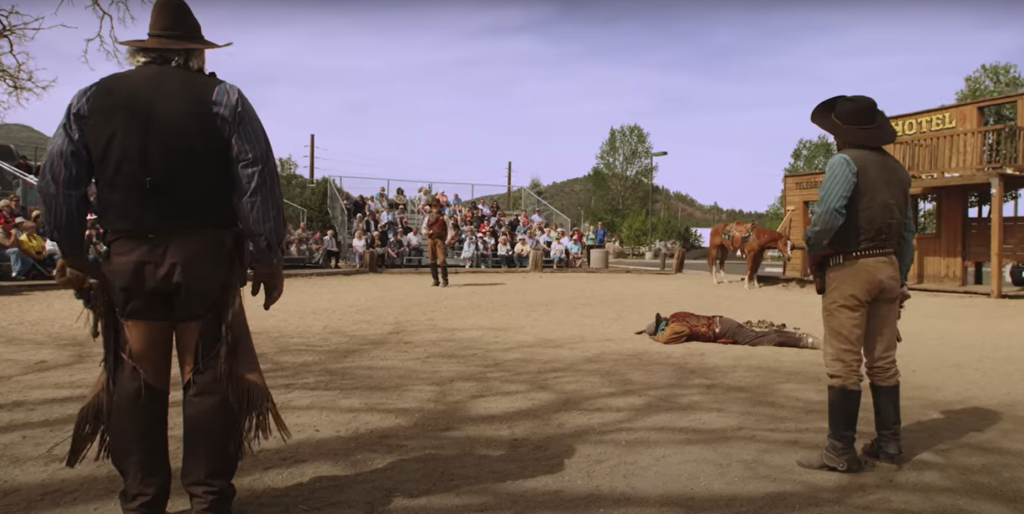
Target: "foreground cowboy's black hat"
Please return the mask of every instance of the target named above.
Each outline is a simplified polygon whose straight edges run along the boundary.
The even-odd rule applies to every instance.
[[[191,50],[223,48],[233,43],[217,44],[207,40],[202,33],[201,26],[188,5],[184,0],[156,0],[153,6],[147,39],[123,41],[119,43],[126,46],[141,48],[175,50]]]
[[[893,143],[897,136],[896,132],[885,113],[879,109],[874,99],[866,96],[850,96],[840,95],[821,102],[811,113],[811,122],[843,142],[858,146],[879,147]]]

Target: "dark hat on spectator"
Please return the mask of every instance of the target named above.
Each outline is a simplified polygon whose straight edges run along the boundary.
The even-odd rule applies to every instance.
[[[892,143],[897,139],[897,134],[885,113],[879,109],[875,100],[866,96],[849,96],[841,95],[823,101],[812,111],[810,119],[814,124],[843,142],[865,147],[881,147]]]
[[[233,43],[217,44],[205,39],[202,33],[201,26],[187,3],[183,0],[156,0],[151,11],[151,17],[147,39],[123,41],[119,43],[129,47],[171,50],[198,50],[223,48]]]

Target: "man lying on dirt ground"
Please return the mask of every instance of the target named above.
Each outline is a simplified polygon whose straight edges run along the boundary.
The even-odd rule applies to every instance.
[[[687,312],[677,312],[664,319],[661,314],[656,314],[654,321],[643,330],[636,332],[637,335],[647,334],[651,339],[663,344],[677,344],[687,342],[702,342],[751,346],[772,346],[815,349],[820,349],[820,343],[812,336],[782,329],[757,330],[748,327],[742,323],[726,317],[701,315]]]

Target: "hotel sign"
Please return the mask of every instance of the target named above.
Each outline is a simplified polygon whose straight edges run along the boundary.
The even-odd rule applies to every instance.
[[[952,129],[956,128],[957,124],[955,119],[950,112],[937,114],[908,119],[894,120],[890,122],[895,129],[898,136],[907,136]]]

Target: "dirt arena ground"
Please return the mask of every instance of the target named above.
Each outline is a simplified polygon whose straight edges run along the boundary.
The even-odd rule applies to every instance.
[[[770,319],[821,334],[819,299],[811,289],[777,286],[746,292],[738,282],[715,287],[707,275],[547,274],[458,274],[449,289],[433,289],[424,274],[289,279],[283,300],[269,313],[248,298],[247,306],[267,376],[295,438],[286,444],[273,442],[242,463],[237,479],[240,514],[365,513],[453,514],[472,513],[890,513],[1020,513],[1024,507],[1024,436],[1022,304],[1017,301],[916,293],[901,323],[905,447],[912,460],[900,470],[879,468],[854,476],[805,471],[792,464],[796,453],[823,443],[826,424],[825,383],[820,351],[694,344],[666,348],[634,334],[657,312],[688,310],[745,319]],[[90,461],[74,471],[60,466],[75,412],[96,374],[100,348],[87,335],[78,305],[68,292],[38,292],[3,297],[0,383],[0,514],[114,513],[119,481],[110,464]],[[180,453],[180,392],[174,392],[171,413],[172,462]],[[868,394],[861,411],[861,443],[869,437],[873,419]],[[185,494],[176,485],[170,512],[187,510]]]

